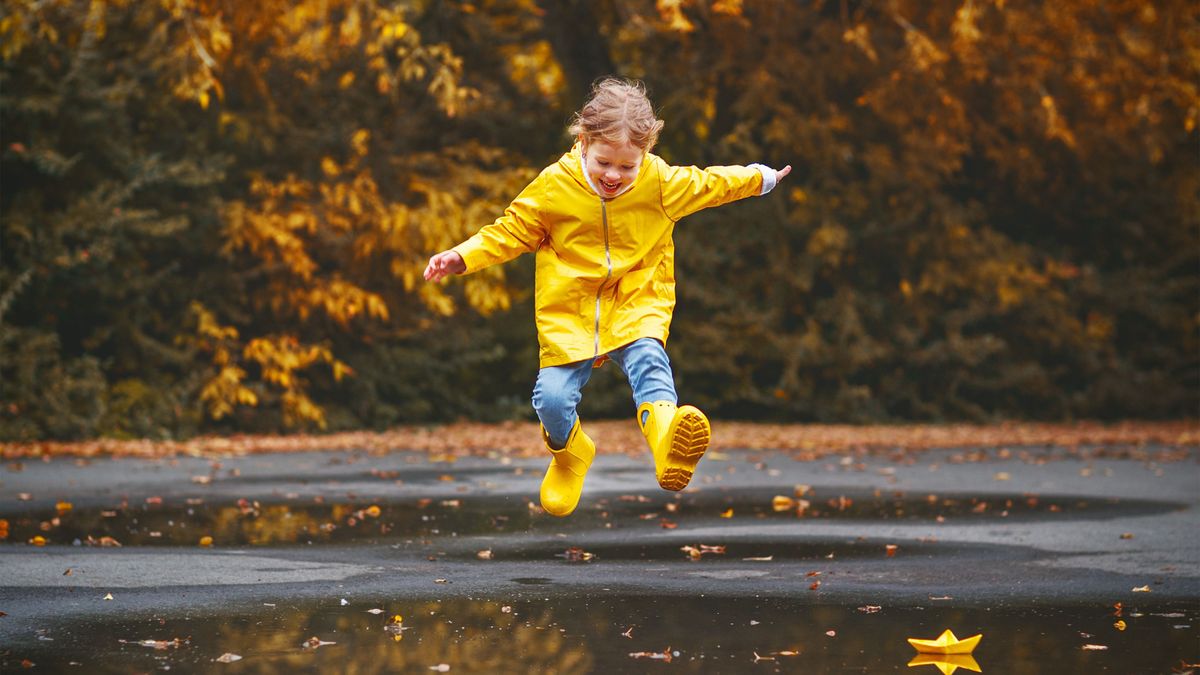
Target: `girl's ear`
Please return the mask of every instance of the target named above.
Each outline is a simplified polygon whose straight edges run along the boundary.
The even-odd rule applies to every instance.
[[[586,156],[587,148],[587,142],[581,133],[576,137],[581,146],[581,155]]]

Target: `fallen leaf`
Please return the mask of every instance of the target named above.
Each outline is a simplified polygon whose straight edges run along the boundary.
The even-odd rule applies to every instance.
[[[830,631],[826,631],[825,635],[829,637],[835,637],[836,635],[836,631],[834,630],[828,630]]]
[[[1127,540],[1135,538],[1133,533],[1126,532],[1121,534],[1120,537],[1123,540]]]
[[[734,515],[734,508],[730,508],[720,514],[720,518],[732,518]]]
[[[1082,646],[1082,650],[1107,650],[1108,646],[1104,645],[1090,644],[1086,644]]]
[[[313,636],[303,642],[301,646],[306,649],[316,649],[323,646],[328,645],[336,644],[336,642],[328,641],[321,641],[317,636]]]
[[[1151,592],[1151,588],[1147,585],[1136,587],[1131,589],[1132,592]]]
[[[208,475],[195,475],[191,477],[191,482],[198,484],[205,485],[212,483],[212,477]]]
[[[430,666],[428,669],[437,672],[448,672],[450,669],[450,665],[443,663],[434,666]]]
[[[700,550],[702,554],[726,554],[726,546],[722,545],[708,545],[700,544]]]
[[[28,543],[34,546],[38,547],[42,547],[46,545],[47,541],[45,538],[40,535],[36,535],[30,539]]]
[[[1126,630],[1127,624],[1122,620],[1117,620],[1113,625],[1117,630],[1122,631]]]
[[[244,657],[233,653],[225,653],[215,659],[216,662],[225,663],[230,663],[238,661]]]
[[[1011,475],[1006,472],[998,472],[994,475],[994,479],[998,481],[1006,481],[1011,479]]]
[[[628,654],[632,658],[644,658],[658,660],[662,660],[667,663],[672,662],[672,652],[670,646],[662,652],[636,652]]]
[[[764,562],[769,562],[773,561],[773,554],[768,556],[758,557],[748,557],[742,558],[743,561]]]
[[[364,513],[368,516],[375,518],[379,517],[381,514],[381,509],[378,505],[373,505],[364,510]]]
[[[60,501],[56,503],[56,509],[59,515],[64,515],[69,512],[73,509],[73,505],[69,502],[64,501]]]
[[[19,501],[31,501],[33,498],[30,493],[18,493],[17,497]]]
[[[63,576],[70,576],[73,574],[72,569],[73,568],[68,568],[64,571]]]
[[[213,538],[207,535],[200,538],[199,542],[199,546],[204,547],[211,547],[213,543]]]
[[[886,556],[889,557],[894,557],[896,552],[899,547],[893,544],[888,544],[885,546]]]
[[[346,599],[342,598],[341,600],[340,598],[340,606],[346,606],[350,604]]]
[[[448,584],[449,582],[447,579],[443,578],[439,578],[434,580],[435,585],[436,584]]]
[[[579,547],[569,547],[558,557],[563,557],[569,562],[589,562],[595,558],[594,554],[586,551]]]
[[[821,582],[820,580],[816,580],[809,586],[809,590],[813,591],[817,590],[821,586]]]
[[[136,641],[133,644],[158,650],[165,650],[171,648],[178,648],[182,642],[178,637],[172,640],[155,640],[149,639]],[[121,643],[130,644],[124,640],[120,640]]]
[[[110,601],[114,599],[111,593],[107,593],[103,598],[103,600]]]
[[[627,638],[632,639],[632,634],[633,626],[631,626],[625,631],[621,634],[622,636]]]
[[[494,556],[493,551],[489,549],[477,551],[477,558],[484,560],[492,560]]]
[[[384,610],[379,608],[374,608],[366,610],[367,613],[372,613],[370,614],[376,615],[380,614],[384,612]]]
[[[869,614],[878,613],[882,608],[881,606],[867,605],[856,608],[858,611]]]
[[[795,500],[789,497],[781,495],[776,495],[772,500],[772,509],[777,512],[790,511],[795,505]]]

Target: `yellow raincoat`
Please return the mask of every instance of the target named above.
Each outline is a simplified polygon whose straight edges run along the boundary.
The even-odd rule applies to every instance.
[[[468,273],[536,250],[536,319],[542,368],[598,357],[646,336],[666,342],[675,302],[673,227],[678,219],[700,210],[760,194],[763,175],[754,167],[726,166],[704,168],[671,166],[654,154],[646,154],[633,185],[615,198],[604,200],[589,186],[582,167],[579,145],[544,170],[516,197],[502,216],[453,249],[463,257]]]

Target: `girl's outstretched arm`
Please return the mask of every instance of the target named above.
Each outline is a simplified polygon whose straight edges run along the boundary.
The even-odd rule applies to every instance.
[[[466,265],[461,255],[453,250],[447,250],[434,255],[430,259],[424,271],[424,277],[426,281],[436,282],[447,276],[461,274],[466,271]]]

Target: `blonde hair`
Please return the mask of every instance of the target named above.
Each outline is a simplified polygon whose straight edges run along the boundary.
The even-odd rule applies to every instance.
[[[594,83],[590,97],[581,110],[576,113],[569,129],[571,136],[582,137],[586,142],[601,141],[617,144],[627,142],[646,152],[653,148],[664,125],[656,116],[643,84],[639,81],[632,81],[609,77]]]

